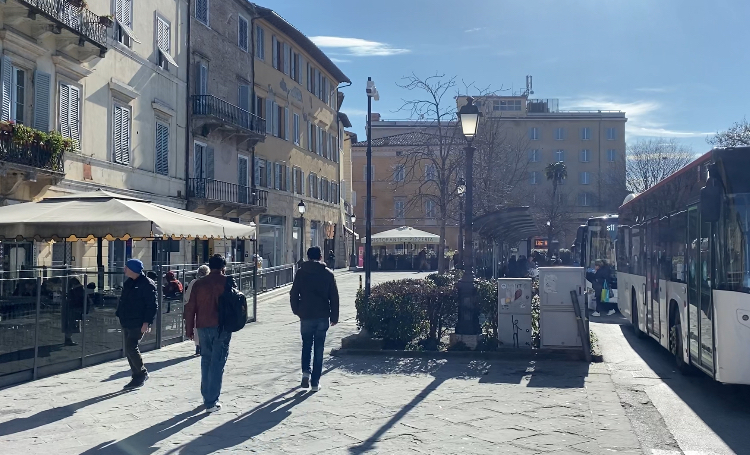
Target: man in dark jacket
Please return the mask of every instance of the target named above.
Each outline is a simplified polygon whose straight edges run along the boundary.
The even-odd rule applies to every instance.
[[[116,314],[120,321],[125,337],[124,350],[132,371],[132,380],[123,388],[130,389],[141,387],[148,378],[148,373],[141,357],[138,345],[151,324],[153,324],[158,305],[157,285],[143,274],[143,263],[137,259],[129,259],[126,263],[124,272],[127,278],[123,285],[122,292]]]
[[[302,340],[302,369],[303,377],[301,386],[306,389],[312,386],[312,391],[316,393],[319,389],[319,382],[322,371],[325,339],[329,325],[334,326],[338,323],[339,315],[339,298],[337,286],[333,273],[321,262],[322,254],[319,247],[313,247],[307,250],[308,261],[304,262],[295,277],[290,296],[292,312],[300,318],[301,324],[300,328]],[[314,351],[312,366],[312,373],[310,368],[311,358],[311,351]]]

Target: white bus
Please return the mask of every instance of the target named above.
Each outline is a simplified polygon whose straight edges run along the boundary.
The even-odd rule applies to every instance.
[[[660,183],[623,204],[619,212],[618,242],[616,246],[619,307],[624,316],[629,318],[637,335],[650,336],[672,352],[680,371],[695,367],[722,383],[750,384],[750,218],[750,147],[714,149]]]

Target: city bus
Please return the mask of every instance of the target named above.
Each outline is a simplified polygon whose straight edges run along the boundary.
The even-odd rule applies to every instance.
[[[679,370],[699,369],[721,383],[750,384],[750,244],[748,237],[750,233],[750,147],[736,148],[715,148],[653,187],[627,201],[620,207],[616,261],[619,292],[619,307],[624,316],[630,319],[635,335],[651,337],[672,353]]]
[[[588,271],[593,271],[597,260],[607,261],[613,272],[612,280],[608,283],[612,286],[614,296],[610,298],[610,302],[617,303],[617,278],[615,273],[616,267],[616,247],[618,228],[618,214],[590,218],[586,223],[578,228],[575,242],[572,248],[574,256],[579,265],[583,267]],[[592,283],[587,280],[588,291],[593,292]],[[589,298],[594,298],[592,293]]]

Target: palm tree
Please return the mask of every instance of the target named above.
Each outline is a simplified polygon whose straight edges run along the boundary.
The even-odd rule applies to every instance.
[[[565,164],[561,161],[548,164],[545,168],[545,173],[547,180],[552,181],[553,188],[552,195],[552,215],[557,215],[557,203],[558,205],[557,195],[558,185],[567,178],[567,170]],[[552,243],[553,224],[556,220],[557,216],[551,216],[547,223],[548,231],[548,243],[547,258],[550,259],[550,251]]]

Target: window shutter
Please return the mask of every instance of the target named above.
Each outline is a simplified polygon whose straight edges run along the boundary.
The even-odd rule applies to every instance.
[[[124,165],[129,165],[130,138],[130,112],[127,108],[120,106],[115,106],[113,124],[114,129],[113,136],[113,158],[116,163]],[[71,95],[70,98],[74,99],[73,92],[74,87],[69,87]],[[71,111],[71,121],[73,116]]]
[[[277,137],[279,137],[279,128],[280,124],[279,113],[278,105],[274,102],[272,104],[273,116],[272,114],[273,120],[273,135]]]
[[[288,44],[287,43],[283,43],[283,48],[282,46],[283,52],[282,56],[283,58],[283,73],[289,75],[290,73],[290,64],[289,53],[290,49]]]
[[[256,157],[254,160],[254,183],[255,185],[259,185],[261,177],[260,170],[260,159]]]
[[[250,89],[248,85],[240,85],[239,88],[238,95],[239,99],[238,106],[242,109],[249,112],[250,110]]]
[[[197,71],[196,90],[198,95],[207,95],[207,67],[201,63],[197,63]]]
[[[268,161],[266,165],[266,187],[268,188],[272,188],[273,186],[273,167],[270,161]]]
[[[266,134],[273,134],[273,104],[272,100],[268,99],[266,101]]]
[[[238,185],[242,187],[248,187],[248,162],[247,158],[243,157],[238,157]]]
[[[69,88],[68,111],[69,109],[68,126],[70,134],[69,138],[79,143],[80,139],[80,88],[73,86],[68,86]],[[126,119],[128,127],[127,131],[129,135],[129,117]],[[128,148],[129,146],[129,136],[128,138]]]
[[[275,69],[278,69],[279,62],[278,61],[278,54],[277,50],[278,46],[278,42],[276,37],[274,34],[272,37],[272,64]]]
[[[291,183],[292,177],[292,169],[288,166],[286,166],[286,173],[285,190],[288,192],[292,192],[292,187]]]
[[[1,73],[0,77],[1,91],[0,95],[1,99],[1,109],[0,120],[9,121],[11,117],[12,76],[12,65],[10,60],[8,57],[2,56]]]
[[[194,144],[194,170],[193,177],[198,179],[202,179],[206,173],[203,170],[203,151],[204,147],[198,144]]]
[[[248,24],[246,19],[238,15],[238,46],[243,50],[248,51]]]
[[[114,162],[122,164],[123,159],[121,146],[122,142],[122,108],[116,105],[114,110],[113,127],[113,158]]]
[[[34,128],[46,132],[50,130],[49,126],[50,102],[50,93],[51,75],[37,70],[34,77]]]
[[[170,53],[170,28],[168,23],[161,18],[157,18],[157,44],[160,49],[165,52]]]
[[[208,25],[208,0],[196,0],[196,18],[203,23]]]
[[[214,149],[207,145],[206,150],[205,168],[206,170],[205,174],[207,179],[214,179]]]
[[[323,198],[323,180],[322,178],[318,180],[318,193],[317,197],[319,200]]]
[[[283,120],[284,132],[284,138],[285,140],[289,140],[289,111],[288,107],[284,107],[284,116]]]
[[[307,146],[309,151],[313,151],[313,140],[314,140],[311,133],[311,125],[310,121],[306,121],[307,126],[306,128],[307,142]]]
[[[155,170],[157,174],[168,176],[169,140],[169,128],[166,124],[158,123],[156,125],[156,161]]]

